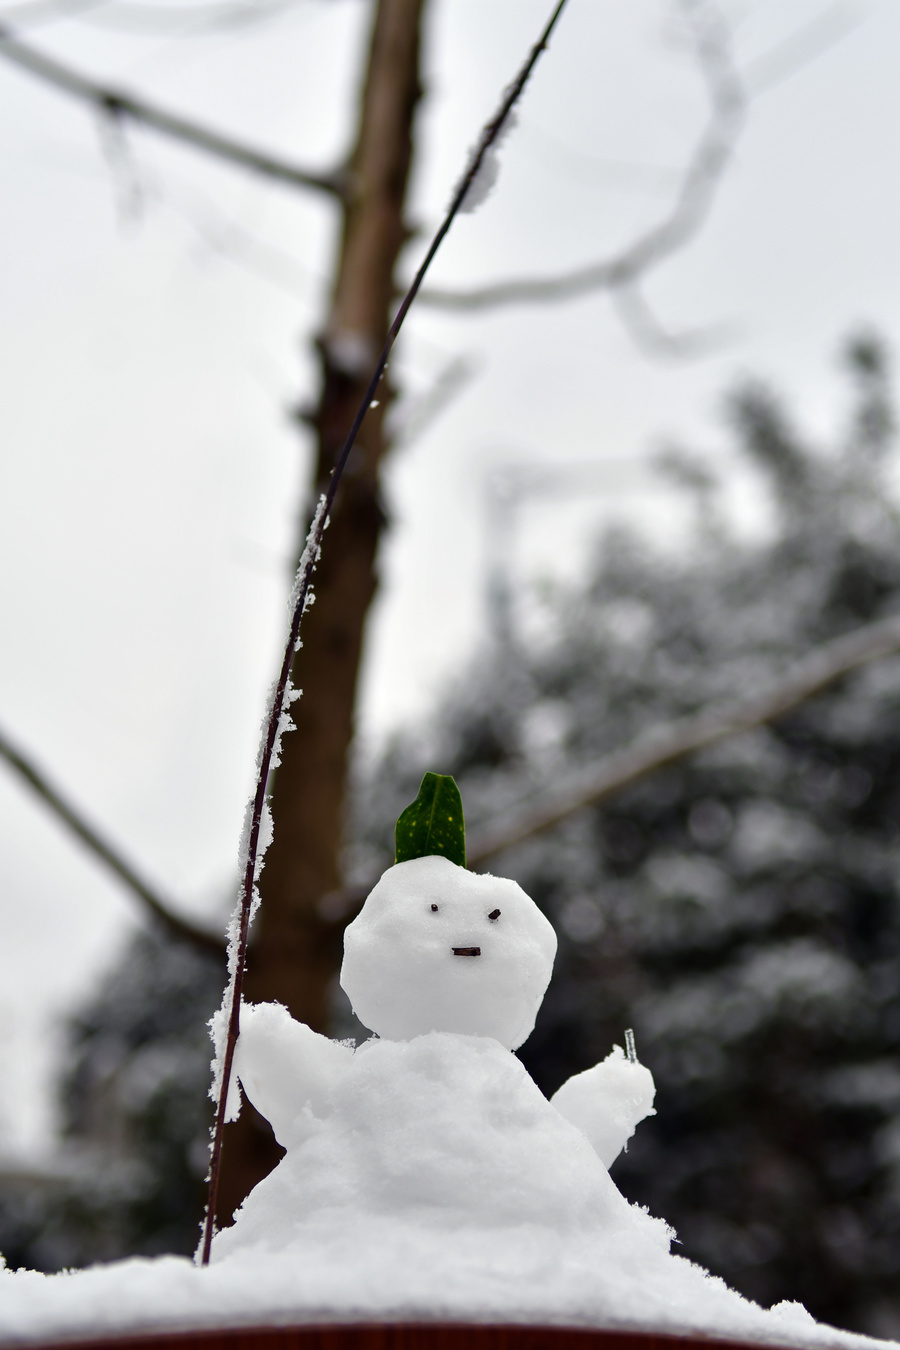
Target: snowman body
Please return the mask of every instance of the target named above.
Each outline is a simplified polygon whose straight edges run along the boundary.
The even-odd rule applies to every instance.
[[[651,1107],[654,1086],[648,1071],[616,1051],[602,1064],[570,1080],[549,1103],[512,1052],[530,1033],[552,969],[556,940],[551,925],[514,881],[468,873],[440,856],[400,863],[386,872],[347,931],[341,981],[359,1018],[377,1034],[356,1049],[315,1034],[275,1003],[243,1008],[235,1066],[248,1098],[270,1122],[287,1155],[247,1198],[231,1226],[214,1239],[215,1260],[248,1248],[277,1251],[340,1231],[347,1235],[402,1229],[409,1234],[541,1230],[576,1235],[642,1233],[656,1252],[669,1243],[663,1225],[626,1203],[609,1177],[607,1166]]]

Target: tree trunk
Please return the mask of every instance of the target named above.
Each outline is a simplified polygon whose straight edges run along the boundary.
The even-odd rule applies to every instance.
[[[296,730],[286,737],[272,796],[275,835],[267,854],[260,887],[262,900],[249,957],[245,994],[249,1001],[277,1000],[317,1031],[327,1032],[330,989],[340,963],[340,932],[318,912],[320,899],[341,886],[339,859],[343,833],[348,753],[354,727],[354,703],[365,619],[376,588],[376,554],[385,519],[380,500],[379,472],[385,452],[384,415],[389,393],[384,387],[379,404],[366,418],[339,491],[314,582],[316,600],[303,622],[303,646],[294,661],[292,682],[304,695],[292,708]],[[326,481],[347,434],[386,336],[398,254],[407,236],[404,209],[412,146],[412,123],[419,92],[420,23],[424,0],[377,0],[356,145],[349,165],[341,242],[328,322],[318,342],[322,371],[320,402],[310,421],[317,431],[316,496]],[[239,1121],[225,1132],[219,1220],[227,1223],[236,1205],[278,1160],[279,1150],[270,1133],[246,1106]]]

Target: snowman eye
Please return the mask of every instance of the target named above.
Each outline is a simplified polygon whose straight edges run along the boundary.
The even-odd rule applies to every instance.
[[[498,909],[496,909],[487,916],[492,921],[496,921],[500,917],[501,911]]]
[[[431,911],[434,912],[438,912],[438,905],[433,903],[431,905]]]

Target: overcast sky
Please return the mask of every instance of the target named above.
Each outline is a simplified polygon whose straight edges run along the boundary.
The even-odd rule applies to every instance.
[[[118,145],[90,111],[0,61],[0,368],[2,372],[0,721],[165,889],[199,914],[229,903],[239,829],[265,697],[280,645],[310,448],[287,414],[316,393],[310,342],[322,314],[336,218],[329,203],[256,180],[137,129]],[[485,634],[486,476],[498,464],[609,461],[596,489],[532,495],[518,511],[515,576],[578,579],[599,523],[624,513],[672,548],[683,538],[685,510],[641,465],[671,439],[707,450],[727,477],[737,519],[751,529],[760,512],[733,467],[719,417],[722,392],[750,371],[783,388],[813,436],[826,437],[844,406],[834,358],[849,328],[870,323],[896,343],[900,310],[898,157],[900,6],[890,0],[734,0],[726,5],[739,64],[758,91],[733,165],[705,229],[687,249],[652,274],[645,290],[662,322],[676,331],[721,327],[728,337],[701,360],[652,360],[637,350],[602,293],[547,308],[526,307],[471,317],[416,311],[392,372],[398,385],[419,395],[458,356],[475,372],[441,416],[393,460],[386,483],[392,523],[365,660],[359,731],[369,747],[430,704]],[[665,214],[708,111],[696,66],[663,0],[572,0],[503,150],[501,182],[485,206],[456,224],[433,277],[447,286],[564,269],[604,257]],[[191,18],[179,36],[151,31],[164,0],[98,3],[51,22],[49,4],[4,2],[0,12],[35,44],[86,71],[313,166],[330,166],[347,143],[370,6],[366,0],[295,0],[267,24],[213,30]],[[0,1146],[45,1147],[52,1123],[47,1086],[57,1017],[89,990],[137,920],[133,904],[0,766]],[[546,18],[549,0],[431,0],[413,210],[426,235],[444,208],[469,146]]]

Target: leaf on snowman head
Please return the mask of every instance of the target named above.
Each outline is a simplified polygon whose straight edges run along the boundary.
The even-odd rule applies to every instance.
[[[460,793],[453,777],[429,772],[424,775],[417,798],[401,814],[395,826],[395,864],[421,857],[439,855],[462,867],[466,867],[465,828],[463,810]]]

